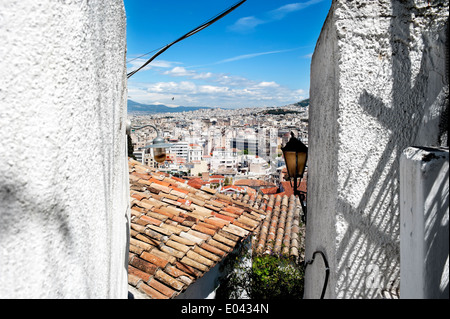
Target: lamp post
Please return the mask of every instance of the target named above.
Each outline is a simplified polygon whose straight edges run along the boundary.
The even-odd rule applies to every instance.
[[[165,143],[164,139],[160,136],[160,133],[155,126],[151,125],[150,124],[139,127],[132,127],[131,125],[131,121],[128,121],[126,130],[128,135],[130,134],[132,130],[139,130],[146,127],[150,127],[154,129],[157,133],[157,134],[156,138],[152,141],[152,144],[144,147],[144,149],[154,148],[154,160],[159,163],[163,163],[165,161],[166,157],[166,148],[170,148],[174,144]]]
[[[293,132],[291,132],[291,137],[285,146],[281,148],[285,161],[289,179],[293,181],[294,195],[299,196],[304,216],[303,220],[306,224],[306,208],[304,204],[305,194],[301,193],[297,188],[300,184],[306,166],[308,150],[307,146],[294,136]],[[300,179],[297,185],[298,177]]]

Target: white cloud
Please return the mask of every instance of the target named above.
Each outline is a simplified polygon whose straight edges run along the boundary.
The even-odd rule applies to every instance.
[[[224,87],[207,85],[204,85],[199,87],[199,92],[204,93],[212,94],[217,93],[225,93],[230,92],[229,88],[228,87]]]
[[[250,54],[241,55],[234,57],[226,59],[220,61],[215,63],[215,64],[219,64],[231,62],[241,60],[248,59],[260,56],[272,54],[281,53],[290,51],[292,50],[277,50],[279,51],[274,51],[262,52]]]
[[[300,2],[284,5],[278,8],[265,13],[265,18],[258,18],[254,16],[245,17],[238,20],[232,25],[227,28],[230,30],[236,32],[244,33],[248,33],[254,31],[257,26],[268,23],[280,20],[284,18],[289,14],[306,8],[310,6],[323,1],[324,0],[311,0],[304,2]]]
[[[142,83],[129,83],[129,98],[138,102],[153,104],[161,104],[170,105],[174,103],[185,106],[219,106],[223,107],[252,106],[280,106],[299,101],[304,98],[304,90],[294,90],[284,87],[273,81],[256,82],[247,79],[245,85],[237,86],[224,85],[216,82],[216,85],[209,84],[205,85],[199,85],[191,81],[172,82]]]
[[[195,75],[195,72],[186,70],[184,67],[174,67],[174,68],[168,71],[166,71],[162,74],[178,77],[192,76]]]
[[[275,82],[271,81],[272,82],[262,82],[258,84],[259,87],[270,88],[277,88],[281,86]]]
[[[204,80],[213,77],[213,73],[209,72],[203,73],[198,73],[195,71],[185,69],[187,68],[181,67],[176,67],[172,69],[164,72],[163,73],[164,75],[168,75],[176,77],[189,77],[189,78],[201,80],[202,79]]]
[[[295,49],[278,50],[253,53],[240,55],[225,59],[212,63],[200,65],[191,66],[190,68],[194,68],[210,66],[222,64],[242,60],[249,59],[265,55],[275,54],[289,52],[294,51],[300,49],[298,48],[293,48]],[[204,74],[199,74],[198,77],[201,78],[205,78],[205,75],[208,75],[208,77],[212,77],[212,73],[208,73]],[[165,72],[168,74],[171,72]]]
[[[250,81],[249,79],[239,76],[233,76],[225,74],[216,74],[214,79],[212,79],[214,82],[219,84],[228,86],[237,87],[248,86],[253,85],[253,81]]]
[[[234,24],[230,26],[229,25],[229,30],[237,32],[247,32],[251,31],[259,25],[262,24],[266,23],[266,21],[259,19],[258,19],[253,16],[248,16],[250,17],[245,17],[241,18]]]
[[[170,61],[160,60],[155,60],[151,62],[151,65],[154,67],[165,68],[169,68],[174,66],[172,65],[178,64],[182,64],[179,62]]]
[[[139,83],[132,81],[128,82],[128,86],[129,98],[138,102],[150,104],[164,104],[169,106],[173,106],[173,104],[187,106],[219,106],[223,107],[280,106],[297,102],[304,98],[304,90],[295,90],[285,87],[274,81],[255,81],[241,76],[219,73],[205,72],[203,73],[180,66],[173,66],[176,65],[173,62],[165,64],[166,68],[158,71],[162,74],[169,75],[182,81],[174,81],[146,83]],[[283,51],[271,51],[240,56],[233,58],[235,59],[274,53]],[[171,69],[167,69],[167,66],[171,66]]]
[[[198,73],[196,74],[191,78],[196,79],[200,79],[205,80],[213,77],[214,75],[214,74],[210,72],[205,72],[207,73]]]
[[[290,13],[298,11],[306,8],[312,5],[320,2],[324,0],[308,0],[310,1],[288,4],[271,11],[268,13],[270,17],[274,20],[280,20]]]
[[[180,64],[180,62],[167,61],[163,60],[154,60],[148,65],[141,70],[141,71],[148,70],[154,68],[170,68],[177,64]],[[143,65],[147,60],[148,59],[140,58],[135,58],[137,59],[132,59],[127,62],[127,72],[131,72],[137,69]]]

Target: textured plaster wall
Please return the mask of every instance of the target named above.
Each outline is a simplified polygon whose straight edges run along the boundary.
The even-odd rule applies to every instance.
[[[402,150],[412,145],[432,146],[446,144],[445,126],[448,109],[448,84],[446,58],[446,49],[448,21],[448,1],[346,1],[334,0],[313,54],[311,70],[308,183],[308,220],[306,238],[306,259],[310,259],[314,251],[320,250],[325,253],[330,265],[330,277],[325,298],[375,298],[397,295],[399,286],[399,160]],[[323,263],[318,256],[316,261],[306,270],[305,298],[320,298],[325,272]]]
[[[126,27],[124,6],[122,0],[98,1],[1,0],[0,6],[0,298],[127,298],[128,180],[125,131],[126,109]]]
[[[404,299],[418,298],[435,299],[449,299],[449,155],[448,148],[429,148],[409,147],[402,154],[400,160],[400,270],[401,277],[400,282],[400,297]]]

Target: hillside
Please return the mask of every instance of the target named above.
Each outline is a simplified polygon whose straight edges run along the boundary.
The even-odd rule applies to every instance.
[[[305,107],[309,105],[310,100],[309,98],[304,100],[303,100],[294,104],[295,105],[301,107]]]

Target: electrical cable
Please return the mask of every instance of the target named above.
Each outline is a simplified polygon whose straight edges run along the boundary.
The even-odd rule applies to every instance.
[[[306,267],[314,262],[316,253],[321,255],[326,267],[325,270],[326,270],[325,279],[320,299],[323,299],[326,291],[327,283],[328,285],[329,271],[330,271],[327,259],[322,251],[315,251],[311,260],[309,261],[305,261],[305,270],[306,268]]]
[[[150,63],[157,57],[173,45],[189,37],[211,25],[231,12],[244,3],[247,0],[242,0],[237,3],[229,8],[220,13],[206,22],[194,29],[190,31],[181,37],[169,44],[163,47],[140,67],[138,69],[131,72],[127,74],[127,78],[129,78],[135,74],[146,66]]]
[[[151,53],[155,52],[163,48],[164,47],[159,47],[161,48],[155,49],[153,50],[148,52],[136,57],[126,61],[126,63],[129,63],[142,57],[150,54]]]

